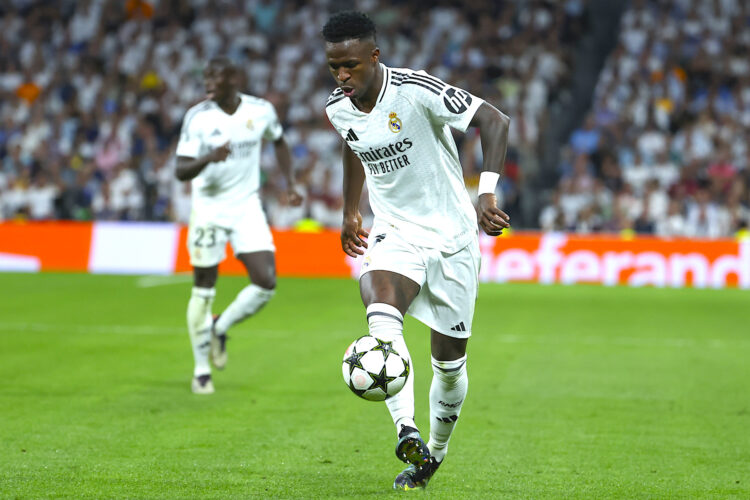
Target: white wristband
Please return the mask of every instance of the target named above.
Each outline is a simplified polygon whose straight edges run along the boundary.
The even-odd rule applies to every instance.
[[[495,172],[483,171],[480,175],[478,190],[478,195],[487,194],[487,193],[491,194],[495,193],[496,186],[499,180],[500,174]]]

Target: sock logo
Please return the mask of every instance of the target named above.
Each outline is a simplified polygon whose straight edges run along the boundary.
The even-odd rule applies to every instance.
[[[453,331],[460,331],[462,332],[467,331],[463,322],[461,322],[450,329]]]
[[[460,406],[462,404],[463,400],[461,400],[455,403],[447,403],[441,400],[439,402],[440,406],[441,405],[448,408],[456,408]]]
[[[436,417],[439,421],[450,424],[450,423],[454,423],[457,421],[458,417],[457,415],[452,415],[448,417]]]

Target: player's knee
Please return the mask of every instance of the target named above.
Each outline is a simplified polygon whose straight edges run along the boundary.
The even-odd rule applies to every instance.
[[[276,289],[276,278],[275,274],[267,274],[260,276],[256,276],[256,279],[252,280],[251,279],[252,283],[256,285],[261,288],[272,291]]]

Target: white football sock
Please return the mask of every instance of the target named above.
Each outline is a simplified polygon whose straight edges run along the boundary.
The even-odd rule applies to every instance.
[[[193,351],[195,363],[194,376],[198,376],[212,373],[211,372],[209,361],[210,340],[212,319],[211,314],[211,307],[215,294],[215,288],[209,288],[193,287],[187,310],[187,324]]]
[[[398,353],[409,361],[410,367],[410,373],[402,390],[397,394],[389,398],[385,401],[396,427],[397,436],[403,424],[404,425],[416,428],[414,420],[414,368],[403,337],[403,316],[395,307],[382,303],[372,303],[366,310],[370,336],[393,342],[393,346]]]
[[[221,314],[216,323],[215,327],[217,334],[224,335],[231,326],[251,316],[257,312],[273,297],[275,290],[262,288],[254,284],[250,284],[241,290],[233,302]]]
[[[447,451],[448,443],[455,426],[467,393],[468,385],[468,377],[466,369],[466,354],[463,357],[453,361],[439,361],[432,357],[432,365],[434,374],[430,390],[430,439],[428,443],[428,447],[431,453],[438,461],[442,461]]]

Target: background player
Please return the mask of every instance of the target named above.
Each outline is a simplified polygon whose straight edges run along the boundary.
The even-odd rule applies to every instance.
[[[430,327],[433,379],[430,391],[430,443],[424,444],[414,421],[413,375],[399,394],[386,401],[398,433],[397,456],[409,466],[395,478],[394,489],[423,488],[441,464],[467,392],[466,345],[471,332],[480,260],[476,212],[465,188],[457,152],[449,127],[464,131],[471,125],[479,128],[484,159],[479,191],[479,223],[487,234],[496,235],[509,226],[509,217],[498,208],[494,192],[506,155],[509,118],[479,98],[418,70],[390,68],[380,63],[374,23],[363,13],[349,11],[333,15],[323,29],[328,67],[338,86],[325,104],[328,118],[344,140],[344,217],[341,235],[342,249],[352,257],[365,254],[359,283],[371,335],[392,340],[397,350],[409,356],[402,335],[404,314],[408,312]],[[375,219],[368,244],[357,207],[365,178]]]
[[[187,321],[195,362],[192,391],[197,394],[214,393],[208,354],[216,367],[222,369],[226,363],[226,333],[230,326],[256,313],[273,297],[276,283],[274,245],[258,192],[260,185],[260,155],[263,139],[273,141],[278,163],[287,180],[289,202],[298,206],[303,198],[294,190],[290,153],[274,108],[269,101],[239,93],[239,70],[226,58],[214,58],[208,64],[204,72],[207,99],[188,110],[183,121],[181,134],[177,147],[177,179],[192,182],[192,208],[188,236],[188,247],[194,272],[194,284],[187,311]],[[235,255],[244,265],[251,281],[217,319],[212,318],[211,307],[214,297],[219,263],[224,260],[227,240],[231,243]]]

